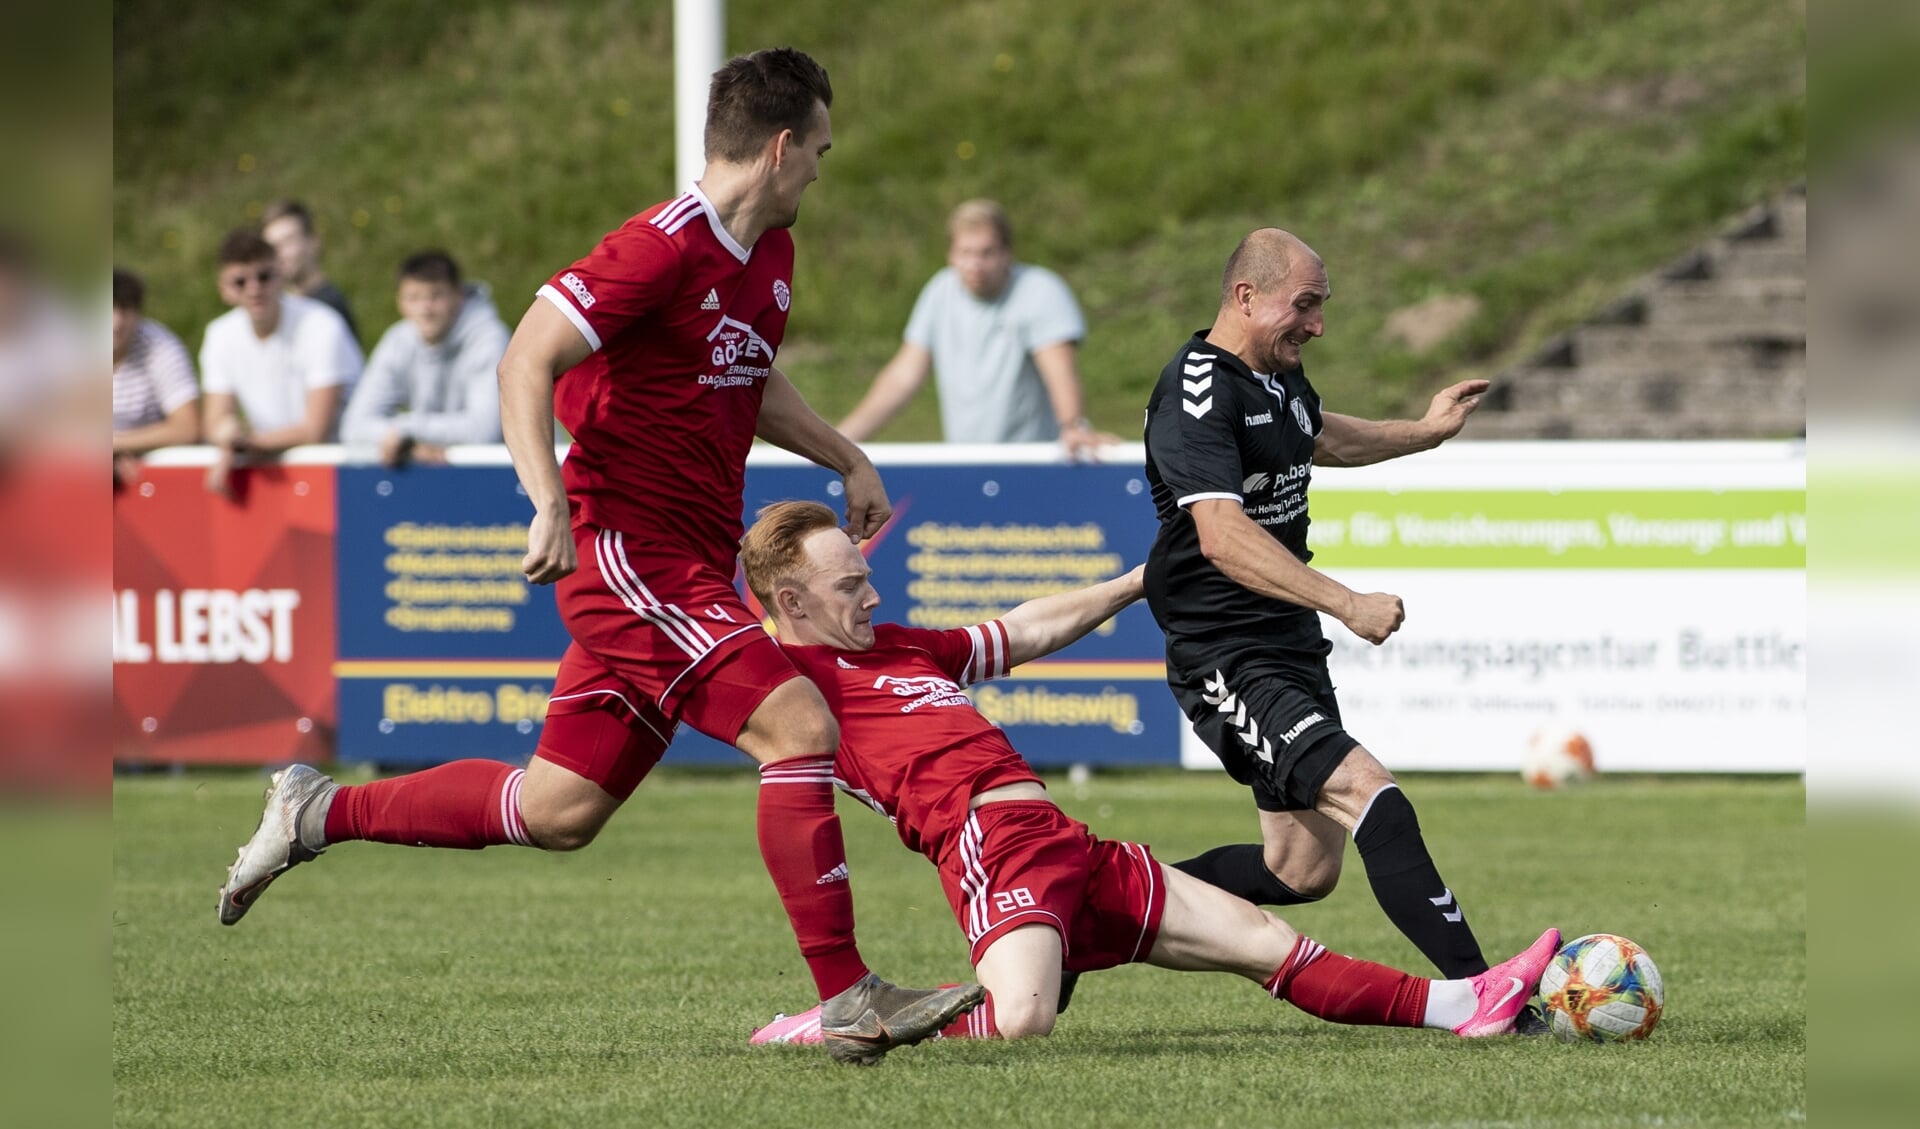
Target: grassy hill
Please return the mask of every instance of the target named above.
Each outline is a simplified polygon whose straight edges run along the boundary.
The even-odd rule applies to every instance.
[[[789,42],[821,58],[835,80],[835,146],[802,210],[795,310],[781,362],[829,418],[848,408],[895,346],[918,287],[944,261],[944,213],[963,197],[991,194],[1013,213],[1021,256],[1056,268],[1076,287],[1091,323],[1082,362],[1095,421],[1130,436],[1157,370],[1183,335],[1211,320],[1221,262],[1247,228],[1273,222],[1296,230],[1326,257],[1334,290],[1326,339],[1308,349],[1309,370],[1335,409],[1363,413],[1397,410],[1452,376],[1492,369],[1714,229],[1724,216],[1805,175],[1805,6],[1781,0],[1492,0],[1390,3],[1379,0],[1239,0],[1195,6],[1125,0],[854,5],[830,0],[734,0],[728,42],[736,50]],[[539,282],[633,212],[673,193],[670,4],[296,0],[254,7],[199,0],[123,0],[115,5],[115,260],[148,276],[150,310],[193,343],[219,307],[211,258],[221,235],[278,195],[301,195],[322,214],[329,271],[351,295],[369,341],[393,318],[391,269],[410,250],[441,244],[493,287],[514,320]],[[1389,312],[1437,294],[1472,294],[1482,311],[1461,334],[1419,356],[1378,336]],[[925,394],[881,439],[937,438],[933,397]]]

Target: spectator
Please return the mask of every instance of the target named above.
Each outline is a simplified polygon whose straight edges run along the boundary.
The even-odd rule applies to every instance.
[[[117,475],[124,477],[131,473],[130,459],[158,447],[196,444],[200,439],[199,387],[190,355],[180,339],[161,323],[144,317],[144,282],[131,271],[115,268],[112,275],[112,352],[113,448]]]
[[[1116,442],[1118,437],[1095,431],[1085,417],[1075,351],[1085,332],[1083,317],[1067,284],[1051,270],[1014,261],[1010,219],[996,202],[977,198],[958,205],[949,220],[949,263],[922,288],[906,327],[904,343],[838,430],[857,442],[869,438],[911,401],[931,372],[935,375],[946,441],[980,443],[1060,440],[1070,459],[1090,458],[1100,444]]]
[[[205,395],[205,429],[207,441],[221,448],[224,456],[209,475],[208,488],[226,492],[226,473],[242,453],[275,453],[297,445],[330,442],[345,394],[359,376],[364,359],[341,316],[318,300],[282,293],[273,247],[251,228],[231,231],[220,247],[219,293],[232,308],[207,326],[200,359]]]
[[[442,461],[446,444],[499,442],[502,437],[496,368],[511,335],[497,313],[485,283],[463,283],[458,266],[447,252],[429,249],[406,258],[398,272],[397,305],[402,318],[383,334],[348,405],[341,427],[342,441],[353,445],[378,446],[380,460],[388,466],[400,467],[410,460]]]
[[[345,322],[350,333],[358,340],[357,327],[346,295],[327,278],[320,264],[321,242],[311,211],[300,200],[286,199],[271,203],[262,214],[262,236],[275,248],[284,287],[294,294],[319,300],[335,310]]]

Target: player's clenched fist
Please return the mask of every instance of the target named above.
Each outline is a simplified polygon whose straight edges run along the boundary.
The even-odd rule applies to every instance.
[[[1376,645],[1384,643],[1404,622],[1404,604],[1398,596],[1385,593],[1369,593],[1355,595],[1351,610],[1341,620],[1355,634]]]
[[[529,550],[522,562],[522,571],[531,583],[544,585],[552,583],[573,572],[577,566],[576,552],[569,523],[564,517],[546,512],[537,512],[529,527]]]
[[[892,516],[892,509],[879,475],[869,462],[851,469],[844,477],[847,521],[845,530],[856,543],[876,535]]]

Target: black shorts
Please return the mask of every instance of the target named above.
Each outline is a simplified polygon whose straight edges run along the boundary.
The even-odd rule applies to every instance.
[[[1344,731],[1333,686],[1323,658],[1286,652],[1254,640],[1215,640],[1199,643],[1168,638],[1169,687],[1200,738],[1213,750],[1233,779],[1250,787],[1260,811],[1312,810],[1323,783],[1358,742]]]

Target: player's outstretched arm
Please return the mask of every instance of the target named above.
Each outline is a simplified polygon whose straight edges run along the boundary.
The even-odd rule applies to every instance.
[[[860,402],[838,425],[838,431],[855,442],[867,440],[888,422],[913,399],[932,372],[932,354],[926,347],[910,341],[903,342],[897,353],[882,369]]]
[[[1076,590],[1030,600],[1009,611],[999,619],[1007,634],[1009,668],[1055,652],[1077,640],[1143,596],[1144,565],[1114,579]]]
[[[1314,462],[1323,466],[1362,466],[1433,448],[1458,434],[1490,385],[1488,380],[1462,381],[1436,394],[1426,415],[1420,420],[1370,421],[1328,412],[1322,413],[1322,431],[1316,440]]]
[[[1227,577],[1247,590],[1332,615],[1363,639],[1376,644],[1384,642],[1404,622],[1404,608],[1399,597],[1384,593],[1357,593],[1296,558],[1243,512],[1240,502],[1232,499],[1202,499],[1190,505],[1204,556]]]
[[[891,516],[891,507],[877,471],[862,450],[817,415],[784,373],[774,367],[769,373],[763,393],[756,431],[757,437],[841,474],[846,488],[847,512],[846,531],[856,542],[876,534]]]
[[[530,583],[550,584],[573,572],[577,564],[567,498],[554,448],[553,390],[555,378],[586,358],[593,347],[574,325],[547,299],[536,298],[512,335],[498,367],[502,432],[520,482],[537,511],[529,527],[529,548],[521,566]]]

